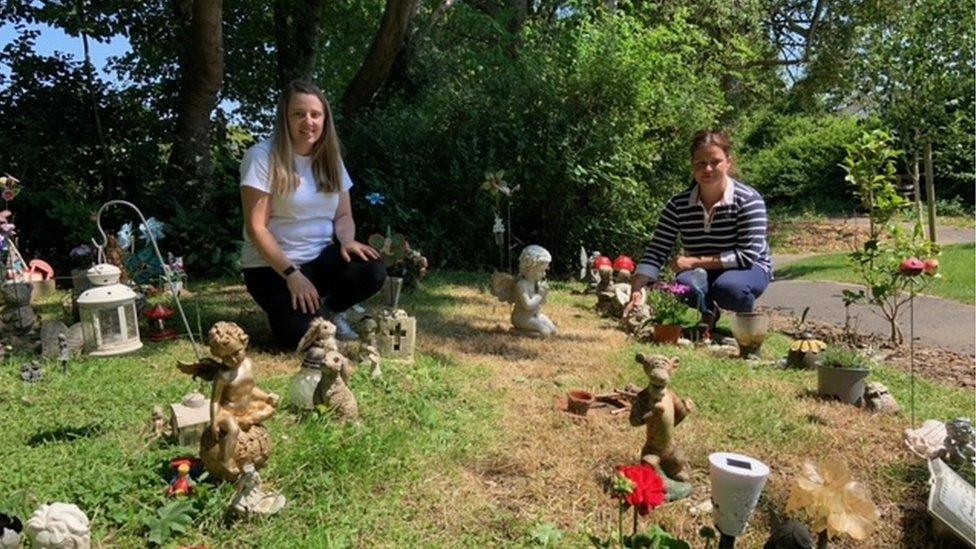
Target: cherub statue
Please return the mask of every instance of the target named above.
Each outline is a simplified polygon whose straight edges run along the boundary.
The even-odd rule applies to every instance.
[[[544,248],[537,245],[530,245],[523,249],[519,259],[519,275],[517,279],[505,273],[495,273],[492,278],[492,293],[502,301],[514,304],[511,321],[516,330],[542,337],[547,337],[558,333],[557,326],[540,310],[546,301],[549,286],[545,280],[546,272],[551,262],[551,254]]]
[[[680,399],[669,386],[671,374],[678,366],[678,359],[659,356],[648,357],[641,353],[637,353],[636,360],[642,367],[649,380],[648,386],[638,393],[633,403],[630,415],[630,423],[634,426],[646,425],[646,440],[641,452],[642,460],[656,467],[669,479],[684,482],[689,481],[689,475],[685,470],[686,464],[682,454],[673,441],[674,429],[690,412],[694,411],[694,403],[689,399]]]
[[[210,411],[210,428],[201,438],[201,456],[208,470],[226,480],[232,481],[239,477],[243,464],[252,463],[257,467],[263,466],[270,452],[270,437],[261,423],[273,415],[280,399],[277,394],[266,392],[257,387],[253,375],[252,363],[245,353],[250,337],[234,322],[218,322],[209,330],[208,341],[210,351],[220,362],[207,358],[194,364],[179,363],[178,367],[182,372],[213,382]]]
[[[31,547],[42,549],[66,548],[87,549],[91,546],[91,531],[89,518],[79,507],[73,504],[61,503],[43,504],[35,511],[25,526],[25,533],[31,541]]]
[[[336,328],[331,322],[321,318],[316,318],[311,323],[309,329],[299,343],[297,351],[304,356],[305,361],[315,361],[320,364],[322,375],[313,395],[313,402],[316,406],[322,404],[334,411],[344,420],[355,420],[358,416],[358,406],[355,396],[348,387],[352,366],[350,361],[340,352],[335,338]]]
[[[285,497],[275,492],[266,492],[261,489],[261,480],[259,474],[252,464],[246,464],[240,477],[237,482],[235,492],[231,502],[232,511],[246,516],[251,514],[268,515],[278,512],[286,503]]]

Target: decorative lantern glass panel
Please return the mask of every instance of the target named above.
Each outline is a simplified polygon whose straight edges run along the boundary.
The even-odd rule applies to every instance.
[[[135,305],[136,294],[133,290],[119,282],[121,271],[111,264],[99,264],[88,270],[87,275],[93,286],[82,293],[77,299],[82,323],[82,332],[86,350],[93,356],[111,356],[135,351],[142,347],[139,336]]]

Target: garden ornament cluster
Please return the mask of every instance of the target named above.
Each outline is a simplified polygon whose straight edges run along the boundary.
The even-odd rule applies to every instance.
[[[944,450],[940,455],[960,476],[972,483],[974,476],[974,466],[976,466],[976,439],[972,420],[965,418],[957,418],[946,423],[947,436],[944,442]]]
[[[202,461],[209,472],[226,481],[235,481],[241,473],[245,464],[253,464],[257,469],[265,464],[270,454],[270,436],[262,422],[273,415],[279,403],[278,395],[266,392],[257,387],[253,374],[252,361],[244,354],[250,337],[235,323],[222,321],[215,324],[209,331],[208,340],[210,351],[218,360],[204,358],[196,363],[179,363],[178,368],[183,372],[212,382],[212,395],[210,405],[210,428],[206,430],[200,440]]]
[[[313,394],[313,403],[314,407],[325,406],[342,420],[354,420],[358,418],[358,404],[355,396],[349,388],[349,377],[352,372],[352,364],[340,351],[335,337],[336,327],[330,322],[321,318],[317,318],[312,321],[308,330],[298,345],[297,351],[303,358],[303,362],[318,368],[321,372],[321,376]]]
[[[646,439],[641,451],[641,460],[659,469],[669,480],[687,484],[690,477],[686,469],[687,465],[683,455],[674,442],[674,429],[690,413],[694,411],[694,403],[689,399],[682,399],[669,387],[672,374],[678,366],[678,359],[655,355],[649,357],[639,352],[635,359],[642,367],[649,380],[648,386],[639,392],[632,405],[629,419],[632,426],[646,426]],[[679,486],[669,483],[669,500],[677,499],[690,492],[690,486]]]
[[[519,277],[515,278],[505,273],[495,273],[492,278],[492,293],[500,300],[514,305],[511,315],[511,323],[516,331],[528,335],[545,338],[559,333],[556,326],[541,310],[546,301],[548,292],[548,284],[545,280],[546,272],[552,260],[550,253],[543,247],[535,245],[525,247],[519,257]]]
[[[74,504],[60,503],[44,504],[35,511],[26,524],[25,531],[26,535],[31,541],[31,547],[38,549],[88,549],[91,545],[91,532],[89,519],[81,509]]]

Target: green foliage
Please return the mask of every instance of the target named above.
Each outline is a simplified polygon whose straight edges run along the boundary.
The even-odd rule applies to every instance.
[[[543,547],[554,547],[559,546],[559,542],[564,538],[565,532],[550,522],[545,522],[536,526],[532,532],[531,537],[534,544]]]
[[[163,545],[172,538],[186,533],[193,522],[193,505],[188,501],[179,499],[170,502],[156,510],[155,515],[144,517],[143,521],[148,530],[147,538],[150,543],[157,545]]]
[[[585,17],[558,25],[531,23],[523,32],[524,46],[514,58],[500,39],[506,31],[475,26],[481,16],[461,4],[426,57],[417,59],[412,75],[427,82],[422,92],[395,95],[358,120],[346,140],[350,166],[367,166],[358,175],[360,190],[355,208],[361,225],[376,231],[377,221],[359,197],[376,190],[401,207],[394,223],[437,263],[456,265],[491,265],[496,260],[491,238],[495,197],[478,191],[487,171],[504,170],[506,182],[521,189],[513,198],[513,242],[542,244],[553,253],[558,269],[568,268],[580,244],[621,251],[642,249],[664,200],[688,181],[686,144],[695,130],[712,125],[725,105],[713,72],[719,69],[702,58],[708,38],[681,17],[652,28],[625,14]],[[489,37],[492,45],[479,44],[463,36],[474,28]],[[466,48],[449,47],[458,40],[467,41]]]
[[[770,207],[793,208],[800,207],[831,211],[852,211],[853,207],[850,193],[843,184],[845,173],[840,166],[845,156],[847,146],[853,143],[862,132],[859,120],[854,116],[825,114],[819,115],[781,114],[773,110],[763,110],[747,118],[739,130],[740,162],[744,180],[758,190]]]
[[[650,322],[656,325],[675,325],[689,328],[697,325],[699,318],[697,311],[687,305],[679,298],[669,291],[661,289],[651,289],[648,296],[648,303],[652,312]]]
[[[861,369],[870,369],[872,366],[872,362],[862,354],[854,350],[847,349],[836,346],[832,346],[825,350],[821,356],[822,363],[826,366],[838,368]]]
[[[868,210],[870,225],[870,234],[860,250],[852,252],[849,257],[854,270],[865,286],[866,292],[862,294],[844,293],[845,302],[860,298],[877,307],[890,324],[890,341],[899,345],[903,339],[897,320],[906,299],[903,294],[909,290],[913,293],[926,286],[931,276],[907,276],[900,271],[901,264],[905,259],[929,257],[938,250],[924,238],[921,225],[917,223],[910,235],[896,220],[909,211],[911,203],[899,194],[894,186],[895,172],[894,163],[901,153],[891,148],[892,136],[881,129],[863,133],[859,140],[849,148],[843,167],[848,174],[846,180],[854,186],[864,208]]]

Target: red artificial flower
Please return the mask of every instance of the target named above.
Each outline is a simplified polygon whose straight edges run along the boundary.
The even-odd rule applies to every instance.
[[[631,493],[626,496],[626,503],[637,508],[639,514],[646,515],[651,510],[658,507],[666,501],[666,488],[664,480],[652,466],[644,464],[639,465],[621,467],[618,472],[632,482],[634,487]]]
[[[930,258],[923,261],[924,268],[924,273],[928,275],[933,276],[938,272],[939,267],[939,263],[938,259],[934,258]]]

